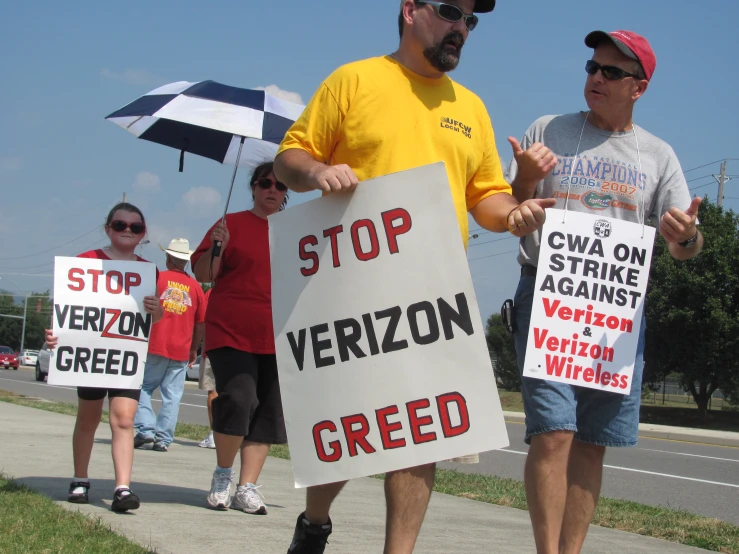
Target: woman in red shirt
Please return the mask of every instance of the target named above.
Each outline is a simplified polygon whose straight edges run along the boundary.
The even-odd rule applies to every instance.
[[[220,221],[211,228],[191,258],[194,275],[199,282],[215,282],[206,313],[207,355],[211,363],[218,395],[213,402],[213,427],[218,465],[213,476],[208,502],[212,507],[221,509],[234,508],[248,513],[267,514],[266,507],[256,484],[271,444],[285,444],[287,440],[281,402],[276,362],[271,306],[271,282],[268,225],[267,217],[285,208],[287,188],[274,177],[271,161],[260,165],[254,170],[250,183],[254,204],[251,210],[227,214],[225,224]],[[235,495],[232,500],[233,478],[232,466],[239,449],[241,453],[241,469]],[[212,243],[222,241],[220,257],[212,257]]]
[[[69,487],[68,501],[74,503],[89,503],[89,487],[88,470],[96,430],[101,420],[104,400],[107,394],[109,401],[109,418],[112,435],[112,453],[116,484],[111,509],[117,513],[139,508],[140,500],[130,487],[133,459],[133,424],[141,389],[113,389],[77,387],[78,409],[73,439],[74,477]],[[144,237],[146,229],[144,216],[138,208],[128,203],[119,203],[111,209],[106,219],[104,229],[111,242],[107,247],[82,253],[76,257],[84,258],[148,262],[135,254],[135,249]],[[146,312],[152,314],[153,323],[159,321],[164,313],[157,296],[145,296],[144,303]],[[54,348],[58,342],[52,330],[46,330],[46,340],[49,348]]]

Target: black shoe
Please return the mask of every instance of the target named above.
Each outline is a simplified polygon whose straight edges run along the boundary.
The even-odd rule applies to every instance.
[[[167,452],[168,450],[168,445],[162,442],[155,442],[152,448],[154,451],[163,452]]]
[[[142,447],[146,444],[153,443],[155,439],[147,437],[146,437],[140,434],[136,434],[134,438],[134,448],[140,448]]]
[[[330,517],[326,524],[322,525],[317,525],[311,524],[305,517],[305,512],[298,517],[292,542],[288,550],[288,554],[322,554],[328,541],[328,537],[332,531],[332,525]]]
[[[88,492],[90,488],[90,483],[88,482],[74,481],[70,483],[68,498],[68,502],[72,503],[85,504],[89,503]],[[80,487],[84,487],[84,492],[80,493],[73,493],[74,489]]]
[[[138,496],[129,489],[117,489],[114,494],[114,498],[111,506],[111,510],[118,513],[121,513],[139,508],[140,504],[140,500]],[[123,494],[124,492],[128,492],[128,494]]]

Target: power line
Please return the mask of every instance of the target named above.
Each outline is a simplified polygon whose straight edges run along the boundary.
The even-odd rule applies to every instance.
[[[690,191],[699,189],[704,187],[709,186],[715,185],[715,183],[707,183],[702,185],[696,186],[689,188]]]
[[[24,256],[0,257],[0,260],[10,260],[23,259],[32,257],[52,251],[63,246],[65,246],[83,237],[88,235],[93,232],[100,229],[100,225],[96,225],[94,228],[66,242],[43,251],[28,255]]]
[[[712,177],[712,175],[710,174],[699,177],[696,177],[689,180],[686,180],[687,183],[702,179]]]
[[[518,249],[514,250],[508,251],[488,255],[470,259],[467,261],[470,262],[488,258],[518,252]]]
[[[35,277],[53,277],[53,274],[33,273],[18,273],[4,272],[0,272],[0,275],[20,276]]]
[[[468,244],[468,249],[471,248],[484,245],[493,243],[505,240],[515,239],[519,238],[512,235],[508,236],[491,240],[473,244],[469,245]]]
[[[724,158],[699,166],[686,170],[683,171],[683,173],[686,173],[712,165],[718,163],[722,162],[726,160],[730,160],[735,161],[739,160],[739,158]]]
[[[17,270],[36,269],[40,268],[54,265],[54,261],[46,262],[47,263],[32,266],[18,267],[5,267],[5,269],[13,270]],[[99,239],[92,243],[81,249],[81,252],[85,252],[89,250],[93,247],[107,240],[107,238]]]

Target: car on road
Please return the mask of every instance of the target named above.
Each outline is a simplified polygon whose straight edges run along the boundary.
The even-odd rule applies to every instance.
[[[6,369],[10,369],[11,367],[15,370],[17,370],[19,366],[19,362],[18,357],[12,348],[5,346],[0,346],[0,365]]]
[[[36,350],[30,350],[26,349],[21,352],[19,359],[19,364],[27,366],[35,366],[37,361],[38,351]]]
[[[48,375],[51,352],[48,348],[45,342],[42,348],[38,351],[37,360],[35,366],[35,375],[36,381],[44,381]]]

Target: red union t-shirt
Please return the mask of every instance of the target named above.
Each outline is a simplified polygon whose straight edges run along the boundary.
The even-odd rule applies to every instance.
[[[226,219],[230,239],[226,249],[222,251],[219,273],[213,276],[216,282],[209,300],[205,326],[206,346],[208,351],[224,347],[229,347],[256,354],[275,354],[271,304],[271,282],[268,227],[268,222],[248,211],[227,214]],[[191,258],[193,267],[202,255],[212,248],[211,238],[212,226]]]
[[[199,283],[185,272],[180,270],[167,270],[160,274],[157,281],[157,292],[164,311],[164,316],[151,330],[148,353],[158,355],[175,361],[188,361],[194,325],[203,322],[205,318],[206,306],[205,295]]]

